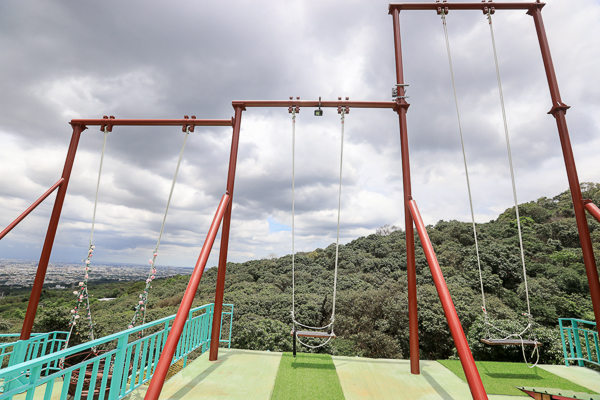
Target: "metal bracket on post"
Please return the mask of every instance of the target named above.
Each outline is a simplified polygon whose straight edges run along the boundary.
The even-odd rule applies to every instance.
[[[337,108],[338,115],[342,113],[342,108],[344,108],[345,115],[346,114],[348,114],[350,109],[348,105],[344,106],[339,105]],[[345,97],[345,101],[349,101],[349,97]],[[338,97],[338,101],[341,101],[342,99],[342,97]]]
[[[114,120],[115,118],[115,117],[111,115],[110,117],[107,116],[103,116],[103,119],[108,121],[107,122],[107,123],[100,126],[100,131],[104,132],[105,128],[108,132],[112,132],[112,128],[113,126],[110,122],[109,124],[109,120]]]
[[[408,84],[396,84],[395,86],[397,87],[393,88],[392,89],[392,98],[395,99],[399,98],[402,99],[406,99],[410,97],[408,96],[406,96],[407,88],[410,85]],[[398,96],[399,90],[398,92],[398,87],[400,87],[404,88],[404,96]]]
[[[556,112],[560,110],[564,111],[565,114],[570,107],[562,102],[557,102],[557,104],[553,105],[552,109],[547,113],[553,115],[556,119]]]
[[[448,14],[449,10],[449,8],[447,7],[443,7],[443,8],[438,6],[437,10],[437,14],[440,15],[442,14],[442,12],[446,15]],[[436,3],[440,3],[440,0],[436,0]],[[447,0],[443,0],[443,3],[447,3]]]
[[[546,4],[541,2],[540,0],[536,0],[535,6],[534,4],[529,10],[528,10],[526,14],[532,16],[533,16],[533,12],[536,8],[540,9]]]
[[[495,9],[494,7],[490,7],[484,6],[483,9],[483,14],[487,16],[489,14],[495,14]],[[489,0],[489,3],[493,3],[493,0]],[[482,3],[485,3],[487,1],[483,0],[482,1]]]
[[[299,105],[297,105],[291,104],[288,108],[288,112],[291,113],[294,111],[297,113],[299,113],[300,109]],[[289,97],[289,100],[292,101],[293,101],[293,97]],[[297,100],[300,100],[300,97],[296,97]]]
[[[321,108],[321,95],[319,98],[319,106],[318,110],[315,110],[314,113],[315,116],[323,116],[323,110]]]
[[[195,125],[191,124],[184,124],[182,130],[184,132],[186,132],[189,126],[189,132],[194,132]],[[196,117],[197,116],[193,115],[191,117],[192,120],[196,119]],[[186,115],[184,115],[184,119],[191,119]]]
[[[396,99],[396,106],[394,107],[394,111],[399,112],[400,109],[403,108],[407,111],[410,106],[410,104],[405,100],[410,97],[408,96],[397,96]],[[397,86],[409,86],[406,84],[397,84]]]

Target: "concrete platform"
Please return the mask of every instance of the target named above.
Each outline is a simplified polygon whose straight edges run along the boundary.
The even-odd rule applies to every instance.
[[[161,393],[160,399],[207,399],[205,400],[216,399],[263,400],[269,399],[272,393],[282,353],[261,351],[256,351],[229,349],[219,349],[219,360],[214,362],[208,361],[208,351],[195,360],[166,382]],[[139,400],[143,399],[148,386],[143,386],[131,393],[129,400]]]
[[[436,400],[440,399],[447,400],[469,400],[473,398],[467,384],[448,369],[435,361],[421,361],[421,375],[411,375],[409,360],[371,359],[333,356],[333,359],[346,400],[362,400],[369,399],[390,400],[395,399]],[[511,396],[489,395],[490,400],[514,400],[519,397]]]
[[[409,360],[374,359],[332,356],[334,364],[346,400],[390,400],[395,399],[434,400],[468,400],[472,399],[467,383],[436,361],[421,361],[421,375],[410,375]],[[222,398],[246,400],[260,399],[267,400],[271,397],[282,353],[228,349],[220,349],[218,362],[208,362],[208,353],[204,354],[166,382],[161,395],[160,399],[222,399]],[[540,365],[543,369],[600,393],[600,373],[586,368],[549,365]],[[522,396],[488,395],[490,400],[517,400],[528,398]],[[143,386],[131,394],[129,400],[142,400],[148,386]]]
[[[345,399],[350,400],[388,400],[395,399],[434,400],[468,400],[472,399],[467,383],[436,361],[421,361],[421,375],[410,375],[409,360],[374,359],[332,356]],[[160,399],[220,399],[225,398],[243,400],[270,400],[278,371],[282,353],[229,349],[219,349],[219,361],[213,362],[208,361],[208,352],[199,357],[165,383]],[[545,370],[600,393],[600,373],[587,368],[552,365],[538,365]],[[129,395],[126,400],[143,400],[148,386],[144,385]],[[497,395],[488,395],[490,400],[520,400],[528,397]],[[53,388],[51,399],[58,399],[62,388],[62,381],[57,381]],[[43,400],[45,384],[37,389],[33,400]],[[24,400],[26,396],[22,394],[14,396],[14,400]]]

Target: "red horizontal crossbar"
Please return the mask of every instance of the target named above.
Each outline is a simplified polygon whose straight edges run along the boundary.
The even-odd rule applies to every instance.
[[[389,8],[390,14],[394,9],[403,10],[436,10],[440,7],[447,8],[450,10],[479,10],[483,11],[484,8],[493,8],[497,10],[529,10],[536,7],[542,8],[546,3],[541,2],[540,3],[534,2],[448,2],[442,3],[433,2],[431,3],[390,3]]]
[[[370,108],[393,109],[397,108],[397,103],[392,101],[356,101],[342,100],[330,101],[308,100],[256,100],[250,100],[248,101],[233,101],[232,103],[233,107],[288,107],[292,106],[309,107],[318,107],[329,108],[342,106],[343,107],[347,106],[354,108]]]
[[[72,125],[88,125],[97,126],[106,125],[115,126],[119,125],[128,126],[181,126],[185,125],[190,126],[233,126],[233,118],[229,119],[72,119],[70,123]]]

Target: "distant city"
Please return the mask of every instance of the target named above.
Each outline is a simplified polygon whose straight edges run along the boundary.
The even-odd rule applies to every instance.
[[[5,259],[0,259],[0,286],[16,289],[33,285],[37,269],[38,261]],[[147,278],[149,271],[149,265],[115,264],[92,264],[88,282],[112,280],[117,281],[132,281],[143,280]],[[44,284],[44,288],[55,289],[67,289],[81,282],[85,274],[85,264],[81,262],[76,263],[54,262],[49,264]],[[190,267],[181,267],[161,266],[157,265],[155,277],[162,278],[177,275],[190,275],[194,269]]]

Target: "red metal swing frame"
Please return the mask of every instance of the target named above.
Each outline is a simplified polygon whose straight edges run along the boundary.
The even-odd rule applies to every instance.
[[[585,212],[586,208],[600,222],[600,209],[582,197],[565,117],[568,106],[562,102],[540,11],[545,4],[538,2],[511,2],[449,3],[445,2],[425,3],[402,3],[390,4],[389,11],[393,18],[397,86],[398,96],[395,102],[322,101],[289,100],[281,101],[236,101],[232,103],[236,115],[230,120],[173,119],[169,120],[132,120],[108,118],[100,119],[75,119],[71,121],[73,132],[62,176],[55,184],[14,221],[0,233],[0,240],[57,188],[58,189],[20,338],[29,339],[36,312],[79,140],[84,129],[93,125],[112,127],[118,125],[141,126],[212,126],[233,126],[233,132],[226,191],[221,200],[203,246],[145,398],[149,400],[158,399],[171,360],[221,222],[223,222],[216,289],[214,315],[211,336],[210,360],[217,360],[233,195],[242,113],[248,107],[318,107],[388,108],[398,112],[403,177],[409,308],[410,362],[412,374],[420,374],[419,353],[414,225],[418,231],[446,317],[474,399],[488,399],[486,394],[432,246],[416,203],[412,197],[406,115],[409,106],[405,97],[399,14],[401,10],[433,10],[439,13],[451,10],[477,10],[485,12],[499,10],[525,10],[533,17],[552,100],[551,112],[556,121],[570,187],[596,321],[600,321],[600,284]]]
[[[432,10],[441,15],[443,9],[446,14],[451,10],[478,10],[485,14],[499,10],[526,10],[528,15],[533,17],[552,100],[552,106],[548,114],[553,115],[556,121],[577,223],[595,317],[596,321],[600,321],[600,284],[585,212],[585,208],[600,222],[600,210],[593,203],[583,200],[571,145],[565,116],[568,106],[562,102],[541,13],[545,3],[539,2],[497,2],[493,1],[474,3],[461,2],[449,3],[445,2],[425,3],[395,3],[389,5],[389,13],[393,17],[396,63],[396,70],[400,111],[399,110],[404,194],[409,307],[410,356],[411,370],[412,374],[419,374],[418,316],[417,311],[415,255],[414,248],[413,221],[416,225],[430,266],[438,264],[421,218],[416,203],[412,198],[411,191],[409,156],[406,129],[406,111],[409,106],[404,97],[404,85],[399,14],[401,10]],[[453,327],[449,320],[450,327],[472,395],[474,399],[488,399],[474,362],[463,356],[468,350],[468,345],[462,349],[461,338],[457,341],[457,336],[464,337],[461,325]],[[439,283],[444,280],[441,276],[434,280],[443,305],[445,304]],[[448,319],[448,312],[444,305],[444,310]],[[451,302],[449,295],[446,303]]]

